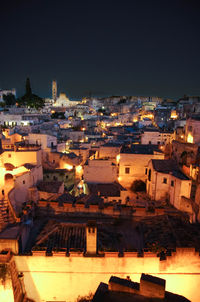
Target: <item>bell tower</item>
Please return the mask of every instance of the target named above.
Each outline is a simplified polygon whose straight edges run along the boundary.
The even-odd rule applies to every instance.
[[[54,101],[55,102],[56,102],[57,96],[57,82],[58,81],[54,80],[52,82],[52,98]]]

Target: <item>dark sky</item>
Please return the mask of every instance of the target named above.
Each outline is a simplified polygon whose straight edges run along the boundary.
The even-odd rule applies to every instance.
[[[178,97],[184,94],[195,95],[200,95],[200,8],[199,1],[189,0],[156,0],[108,1],[95,0],[91,1],[29,0],[7,1],[1,1],[0,12],[0,32],[1,36],[0,57],[0,89],[16,87],[18,96],[23,94],[26,76],[30,77],[33,92],[42,96],[51,96],[51,80],[57,79],[59,91],[63,91],[70,97],[75,98],[90,94],[94,95],[152,95]]]

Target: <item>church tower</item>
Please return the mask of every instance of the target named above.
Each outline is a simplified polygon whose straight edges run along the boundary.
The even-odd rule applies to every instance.
[[[52,98],[54,101],[55,102],[57,98],[57,84],[56,80],[53,80],[52,83]]]

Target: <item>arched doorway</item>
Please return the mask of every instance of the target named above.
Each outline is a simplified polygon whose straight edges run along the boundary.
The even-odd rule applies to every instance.
[[[13,186],[14,186],[14,179],[12,174],[10,173],[6,173],[4,177],[5,188],[7,189]]]
[[[13,170],[15,167],[13,164],[9,163],[5,163],[4,166],[7,172],[8,171],[13,171]]]

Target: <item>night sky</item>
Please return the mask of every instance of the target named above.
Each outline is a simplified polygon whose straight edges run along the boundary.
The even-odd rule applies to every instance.
[[[151,0],[125,1],[84,1],[20,0],[16,1],[6,0],[0,7],[0,32],[1,36],[0,57],[0,89],[16,88],[18,96],[23,95],[26,77],[30,77],[33,92],[44,97],[51,97],[51,80],[56,79],[58,83],[58,89],[74,99],[90,95],[95,96],[118,95],[155,95],[165,97],[180,97],[185,94],[192,95],[200,95],[200,8],[199,1],[187,0],[163,0],[155,1]]]

